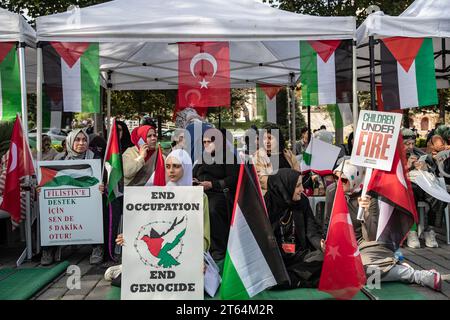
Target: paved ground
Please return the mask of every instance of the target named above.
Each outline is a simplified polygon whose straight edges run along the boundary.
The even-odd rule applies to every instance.
[[[63,252],[63,259],[68,260],[70,264],[79,266],[81,271],[81,289],[69,290],[66,285],[69,275],[63,274],[34,296],[32,300],[102,300],[106,298],[107,294],[111,287],[109,282],[105,281],[103,278],[107,265],[95,266],[89,265],[89,258],[91,251],[90,246],[81,246],[77,247],[66,247]],[[414,267],[418,269],[428,269],[433,268],[444,274],[450,274],[450,245],[444,244],[444,236],[439,233],[438,237],[440,248],[402,249],[406,261]],[[429,299],[440,300],[446,300],[450,299],[450,281],[443,281],[441,294],[430,289],[421,287],[417,285],[412,285]],[[15,267],[15,262],[20,253],[21,248],[0,248],[0,268]],[[22,267],[35,267],[39,266],[39,261],[23,263]]]

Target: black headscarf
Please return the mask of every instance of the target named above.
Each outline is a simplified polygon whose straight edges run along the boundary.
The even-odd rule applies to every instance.
[[[93,134],[92,133],[89,137],[90,141],[89,145],[89,149],[96,154],[102,158],[103,160],[106,152],[107,142],[104,138],[99,135]]]
[[[268,191],[264,197],[271,222],[277,218],[281,217],[290,209],[298,205],[298,202],[294,202],[292,199],[298,180],[300,176],[300,172],[290,169],[282,168],[275,174],[268,177]]]
[[[120,140],[119,141],[119,145],[120,153],[123,154],[127,148],[131,147],[134,145],[131,140],[131,137],[130,132],[125,122],[117,120],[116,121],[116,125],[120,125],[122,129],[122,136]]]

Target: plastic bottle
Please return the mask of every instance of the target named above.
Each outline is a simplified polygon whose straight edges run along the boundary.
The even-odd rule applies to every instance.
[[[397,249],[394,254],[395,258],[400,262],[402,262],[404,259],[404,257],[400,249]]]

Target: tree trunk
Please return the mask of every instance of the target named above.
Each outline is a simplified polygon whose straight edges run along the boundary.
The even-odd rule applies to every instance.
[[[410,128],[409,110],[410,109],[404,109],[403,112],[403,126],[406,128]]]
[[[250,122],[249,111],[247,106],[245,104],[244,106],[243,104],[242,109],[244,113],[245,120],[247,123]]]

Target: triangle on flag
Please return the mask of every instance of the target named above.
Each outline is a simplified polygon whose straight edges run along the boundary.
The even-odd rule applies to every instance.
[[[408,72],[418,53],[425,38],[394,37],[383,39],[383,41],[386,46],[405,71]]]
[[[283,87],[282,86],[278,86],[267,84],[259,84],[259,86],[265,93],[267,97],[271,100],[274,98]]]
[[[317,53],[325,63],[326,63],[331,56],[335,51],[340,44],[342,40],[318,40],[316,41],[308,41],[308,42],[311,46]]]
[[[14,42],[5,42],[0,45],[0,63],[2,63],[5,58],[11,50],[12,48],[15,44]]]
[[[57,52],[70,68],[75,64],[88,48],[90,44],[89,42],[51,42],[51,44]]]

